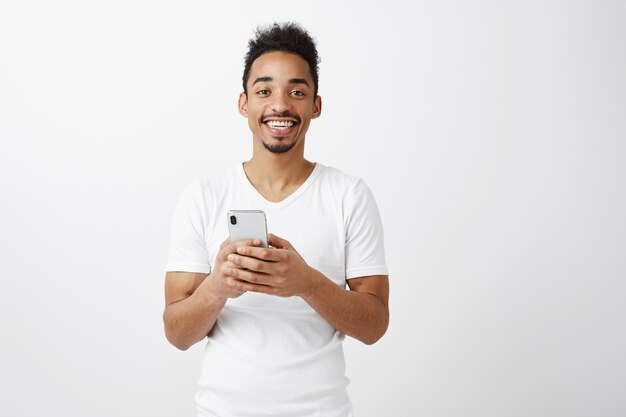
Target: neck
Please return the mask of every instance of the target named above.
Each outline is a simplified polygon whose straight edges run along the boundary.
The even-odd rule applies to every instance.
[[[303,151],[303,142],[286,153],[273,153],[262,147],[254,146],[252,159],[244,163],[244,170],[251,184],[267,199],[271,201],[280,201],[298,188],[309,176],[314,168],[314,164],[304,158]]]

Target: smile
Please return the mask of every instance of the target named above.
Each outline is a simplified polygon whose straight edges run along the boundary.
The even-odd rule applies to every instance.
[[[281,120],[270,120],[265,122],[266,125],[272,129],[285,130],[293,126],[294,122],[293,121]]]

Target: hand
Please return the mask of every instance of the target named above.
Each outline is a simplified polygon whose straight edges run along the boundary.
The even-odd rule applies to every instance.
[[[229,255],[236,254],[238,249],[244,247],[254,248],[262,243],[258,239],[232,242],[227,238],[220,246],[220,250],[217,255],[214,267],[210,275],[204,282],[211,288],[211,292],[216,295],[223,298],[236,298],[243,294],[245,290],[240,289],[235,286],[227,284],[229,280],[233,280],[224,272],[239,267],[228,260]]]
[[[236,253],[230,253],[227,257],[234,267],[224,267],[224,273],[228,278],[226,282],[234,291],[246,291],[257,292],[284,297],[296,296],[303,296],[312,291],[315,285],[314,278],[314,269],[308,266],[304,260],[288,241],[271,234],[268,234],[268,242],[271,248],[266,248],[241,245],[236,248]]]

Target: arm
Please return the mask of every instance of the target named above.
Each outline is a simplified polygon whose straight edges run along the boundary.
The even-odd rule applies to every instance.
[[[163,317],[165,332],[168,341],[179,349],[184,350],[205,338],[213,328],[218,317],[228,298],[234,298],[239,296],[244,292],[226,285],[223,269],[232,265],[227,260],[228,255],[236,252],[237,247],[244,245],[252,247],[261,243],[257,241],[246,241],[231,243],[227,240],[222,243],[216,259],[215,267],[210,274],[187,272],[167,272],[165,286],[165,308]]]
[[[239,291],[250,291],[282,296],[300,296],[319,314],[338,330],[367,344],[372,344],[382,337],[388,327],[388,278],[384,275],[355,278],[348,281],[350,290],[342,289],[320,272],[308,266],[288,241],[269,234],[269,243],[273,248],[238,247],[237,254],[232,254],[228,258],[235,266],[224,269],[227,276],[226,284]]]
[[[368,345],[376,342],[384,335],[387,329],[389,320],[388,299],[389,290],[388,283],[388,277],[383,275],[355,278],[348,280],[349,291],[338,286],[320,272],[311,268],[313,274],[318,282],[307,294],[303,295],[304,300],[334,327],[341,332],[353,337]]]
[[[210,283],[215,279],[207,279],[207,274],[184,272],[166,272],[165,295],[166,305],[163,317],[166,337],[171,344],[182,350],[186,350],[191,346],[206,337],[213,327],[221,310],[225,304],[226,298],[218,296],[215,291],[210,288]]]

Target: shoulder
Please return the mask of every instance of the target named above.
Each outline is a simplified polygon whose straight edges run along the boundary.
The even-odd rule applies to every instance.
[[[183,189],[181,193],[181,200],[184,200],[188,202],[205,203],[208,201],[214,201],[218,200],[231,190],[233,189],[233,184],[236,180],[236,169],[231,169],[231,170],[216,174],[202,179],[198,179],[187,185]]]
[[[361,178],[344,172],[336,168],[322,165],[321,167],[320,178],[325,187],[330,188],[334,194],[341,196],[342,200],[352,201],[364,199],[369,199],[373,197],[371,192],[365,181]]]
[[[365,184],[361,178],[354,176],[336,168],[320,164],[320,180],[324,185],[335,189],[343,194],[353,192],[355,188],[358,188],[360,184]]]

